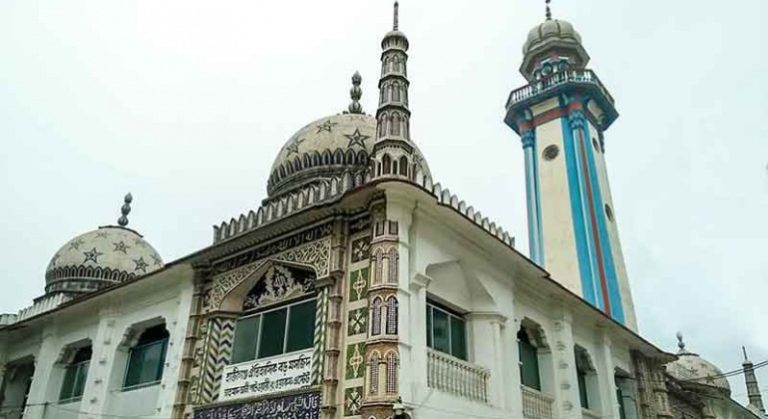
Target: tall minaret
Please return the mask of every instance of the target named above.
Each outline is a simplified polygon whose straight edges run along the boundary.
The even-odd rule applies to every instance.
[[[553,278],[618,321],[636,331],[636,319],[617,228],[604,157],[604,133],[618,116],[612,97],[593,71],[586,68],[590,58],[582,45],[580,36],[569,22],[552,19],[548,0],[546,20],[531,30],[523,48],[524,57],[520,70],[530,84],[511,92],[506,105],[505,123],[522,137],[525,161],[530,258],[550,272]]]
[[[372,174],[373,178],[384,177],[399,177],[417,180],[428,174],[428,169],[418,149],[411,140],[410,131],[410,115],[408,95],[409,81],[407,77],[407,68],[409,41],[403,32],[399,31],[399,5],[395,1],[394,6],[393,29],[385,35],[381,43],[382,50],[381,59],[381,75],[379,81],[379,105],[376,113],[377,125],[376,140],[372,157]]]
[[[758,411],[764,418],[766,413],[763,403],[760,390],[754,369],[754,364],[748,359],[745,347],[742,346],[744,357],[743,367],[749,402],[748,408],[754,411]]]

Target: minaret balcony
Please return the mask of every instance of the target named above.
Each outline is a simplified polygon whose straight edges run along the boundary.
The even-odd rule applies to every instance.
[[[613,98],[594,72],[588,69],[581,69],[558,72],[512,91],[506,103],[507,114],[505,120],[508,125],[517,131],[517,120],[518,116],[533,105],[549,98],[562,94],[577,94],[582,98],[594,100],[601,111],[600,128],[607,129],[618,117]]]

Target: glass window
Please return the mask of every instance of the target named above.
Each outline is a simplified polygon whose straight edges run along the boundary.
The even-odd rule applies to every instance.
[[[301,350],[311,348],[314,340],[314,329],[316,306],[316,299],[312,299],[291,304],[275,309],[258,313],[241,318],[236,325],[231,363],[239,363]]]
[[[586,409],[590,409],[590,402],[588,382],[588,376],[592,371],[589,364],[588,355],[585,350],[577,346],[574,351],[578,385],[581,407]]]
[[[90,346],[77,350],[71,361],[66,367],[65,371],[59,399],[62,402],[79,400],[83,394],[88,372],[92,351]]]
[[[128,365],[125,377],[124,387],[131,387],[159,382],[162,376],[164,365],[165,354],[169,335],[163,324],[145,330],[140,337],[138,343],[130,350]]]
[[[286,352],[291,352],[311,347],[313,342],[314,336],[315,304],[315,299],[301,304],[296,305],[291,307],[286,348]]]
[[[446,353],[463,360],[466,360],[467,354],[466,328],[464,319],[460,316],[431,303],[428,303],[427,322],[427,345],[432,349]]]
[[[518,342],[519,356],[521,383],[526,386],[537,390],[541,390],[541,386],[539,372],[538,354],[537,349],[531,342],[527,332],[522,329],[517,334]]]
[[[261,336],[261,340],[258,352],[258,357],[262,358],[282,354],[284,349],[287,313],[287,309],[281,309],[265,313],[263,316],[263,322]]]
[[[257,345],[257,341],[259,334],[259,328],[261,316],[254,316],[241,319],[236,324],[235,335],[232,356],[232,363],[239,363],[254,359],[255,353],[254,349]]]

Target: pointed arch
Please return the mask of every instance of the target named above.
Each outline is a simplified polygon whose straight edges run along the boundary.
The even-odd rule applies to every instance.
[[[343,153],[341,149],[336,149],[336,151],[334,153],[334,159],[333,163],[339,165],[344,163],[344,157]]]
[[[400,170],[399,174],[406,177],[408,176],[408,161],[406,157],[402,156],[400,159]]]
[[[401,86],[399,82],[394,82],[393,85],[393,95],[392,100],[396,102],[400,102],[401,98]]]
[[[385,390],[387,394],[397,394],[398,386],[398,365],[399,361],[398,356],[394,351],[389,351],[385,357],[386,369],[386,388]]]
[[[391,134],[394,135],[401,135],[401,125],[402,119],[399,113],[397,112],[393,112],[391,124],[392,124],[391,130]]]
[[[390,173],[391,169],[391,159],[389,155],[388,154],[384,154],[382,158],[382,164],[383,166],[382,170],[385,175]]]
[[[387,335],[396,335],[398,332],[398,314],[399,306],[397,298],[394,296],[390,296],[387,300],[386,304],[387,308],[387,312],[386,325],[385,331]]]
[[[397,249],[393,247],[388,252],[388,272],[387,283],[394,284],[398,283],[398,269],[399,255]]]
[[[381,329],[383,303],[381,297],[375,297],[371,305],[371,314],[370,312],[371,320],[371,336],[377,336],[381,334]]]
[[[374,395],[378,394],[379,390],[379,373],[380,355],[378,351],[373,351],[370,357],[368,362],[369,374],[369,379],[368,386],[370,395]]]

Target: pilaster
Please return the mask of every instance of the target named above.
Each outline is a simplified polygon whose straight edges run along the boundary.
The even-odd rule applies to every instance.
[[[552,350],[552,358],[554,365],[554,373],[555,379],[554,383],[555,401],[553,408],[558,417],[578,417],[581,412],[577,376],[574,355],[574,344],[571,313],[562,312],[553,319]]]
[[[57,334],[57,329],[53,326],[47,326],[42,330],[40,348],[34,360],[35,368],[30,388],[28,393],[27,406],[23,415],[24,419],[44,419],[46,411],[49,403],[48,399],[49,381],[55,361],[58,357],[60,348],[58,343]]]

